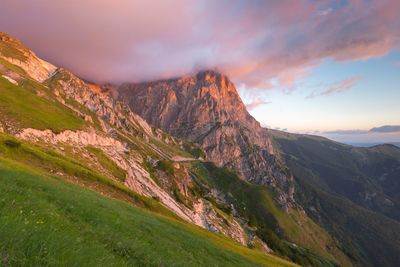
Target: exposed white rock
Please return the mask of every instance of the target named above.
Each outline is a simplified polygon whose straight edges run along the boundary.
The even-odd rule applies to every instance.
[[[62,132],[58,134],[53,133],[51,130],[43,130],[45,131],[29,128],[23,130],[15,136],[19,138],[25,140],[37,141],[41,140],[50,143],[54,144],[59,143],[66,143],[75,144],[81,146],[86,146],[88,145],[106,147],[112,147],[115,151],[120,152],[124,152],[124,145],[117,140],[110,137],[98,135],[96,132],[74,131],[68,130]]]
[[[11,78],[5,75],[2,75],[2,77],[6,79],[10,82],[16,85],[18,85],[18,82]]]
[[[225,219],[221,219],[221,216],[216,213],[212,206],[209,202],[202,199],[199,199],[197,203],[194,204],[194,211],[192,216],[196,224],[202,225],[207,229],[211,231],[218,232],[230,237],[235,240],[244,245],[246,245],[246,236],[245,231],[239,223],[233,218]]]
[[[43,61],[36,57],[36,55],[32,53],[31,55],[28,55],[28,59],[25,61],[20,60],[15,58],[3,57],[6,60],[12,64],[16,65],[22,68],[25,72],[29,74],[30,77],[39,82],[42,82],[50,77],[50,76],[56,69],[56,67],[47,62]]]
[[[124,144],[113,138],[106,136],[100,135],[95,132],[75,131],[66,130],[58,134],[53,133],[51,130],[39,130],[30,128],[26,128],[15,136],[23,140],[36,141],[43,141],[50,144],[56,144],[65,143],[71,145],[75,145],[80,147],[84,147],[90,145],[101,149],[118,165],[128,173],[125,185],[138,193],[149,197],[158,196],[163,204],[179,216],[189,222],[195,223],[191,217],[192,213],[190,210],[180,205],[167,193],[156,184],[151,178],[149,174],[141,165],[141,158],[134,154],[126,155],[126,149]]]

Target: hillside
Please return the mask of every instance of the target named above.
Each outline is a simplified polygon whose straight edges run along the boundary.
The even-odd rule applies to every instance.
[[[6,34],[0,33],[0,216],[4,223],[0,230],[0,265],[25,265],[46,266],[85,265],[129,266],[136,265],[187,266],[325,266],[400,266],[397,256],[400,249],[400,183],[400,149],[388,144],[368,148],[357,148],[315,136],[290,134],[263,128],[247,111],[233,83],[224,75],[215,71],[205,71],[179,78],[142,83],[109,84],[99,85],[84,81],[67,70],[42,60],[20,42]]]
[[[205,155],[196,144],[177,139],[149,125],[122,103],[114,100],[108,91],[83,81],[68,71],[43,61],[17,40],[5,34],[0,33],[0,145],[2,196],[2,217],[7,226],[4,230],[0,244],[1,263],[7,265],[89,265],[107,262],[111,266],[151,264],[178,265],[265,265],[288,266],[292,264],[272,256],[268,245],[246,228],[246,223],[230,215],[228,221],[213,203],[214,197],[204,198],[196,192],[186,165]]]

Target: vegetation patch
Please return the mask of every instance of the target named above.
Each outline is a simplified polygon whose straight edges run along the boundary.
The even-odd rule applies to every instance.
[[[195,159],[201,158],[205,159],[206,157],[206,155],[204,151],[196,144],[192,142],[186,141],[184,142],[183,143],[183,149],[192,155]]]
[[[15,139],[9,138],[10,139],[5,139],[3,142],[5,146],[12,148],[17,148],[21,146],[21,142]]]
[[[3,118],[6,118],[21,128],[33,128],[43,130],[50,129],[57,133],[67,129],[81,129],[85,126],[85,121],[77,116],[70,110],[55,100],[40,97],[30,90],[15,85],[11,83],[4,78],[0,76],[0,113]]]
[[[126,172],[120,167],[112,160],[106,155],[104,153],[102,150],[93,146],[87,146],[86,149],[96,157],[100,165],[105,169],[111,172],[112,175],[119,180],[123,182],[125,182],[126,178]]]
[[[174,172],[173,162],[169,160],[159,160],[156,166],[157,169],[161,170],[170,175],[174,175],[175,170]]]

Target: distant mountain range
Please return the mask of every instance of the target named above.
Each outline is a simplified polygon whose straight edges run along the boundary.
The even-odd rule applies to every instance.
[[[364,143],[360,142],[352,142],[347,144],[357,147],[370,147],[380,145],[386,144],[390,144],[394,145],[398,147],[400,147],[400,142],[392,142],[388,143],[382,142],[369,142],[365,143],[364,141]]]
[[[390,145],[359,147],[343,144],[318,136],[292,134],[264,128],[248,113],[233,83],[223,74],[209,70],[179,78],[142,83],[96,84],[85,82],[70,72],[43,61],[16,39],[0,33],[0,219],[6,227],[0,227],[0,265],[42,265],[131,266],[135,265],[194,266],[297,266],[400,266],[400,148]]]

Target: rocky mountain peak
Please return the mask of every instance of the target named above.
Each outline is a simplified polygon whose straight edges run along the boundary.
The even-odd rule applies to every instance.
[[[198,98],[206,97],[210,96],[216,104],[212,107],[217,109],[219,108],[229,112],[230,118],[235,120],[242,119],[248,117],[246,109],[236,89],[235,85],[231,82],[227,76],[218,72],[209,70],[207,71],[202,71],[197,73],[196,77],[196,81],[197,86],[195,88],[199,91],[197,95]]]
[[[205,85],[209,85],[213,84],[217,86],[219,89],[224,90],[228,90],[233,88],[234,86],[227,76],[219,72],[212,70],[204,70],[206,71],[201,71],[196,74],[196,77],[199,82],[203,82]]]
[[[151,124],[175,136],[195,142],[201,145],[206,154],[208,159],[220,166],[225,166],[235,170],[240,174],[241,178],[255,183],[269,185],[277,191],[282,204],[286,206],[292,199],[293,189],[291,176],[285,171],[276,155],[270,138],[266,129],[262,128],[258,122],[248,113],[234,85],[226,75],[210,70],[200,72],[195,75],[174,79],[135,84],[124,84],[118,88],[119,99],[128,104],[133,111],[141,116]]]

